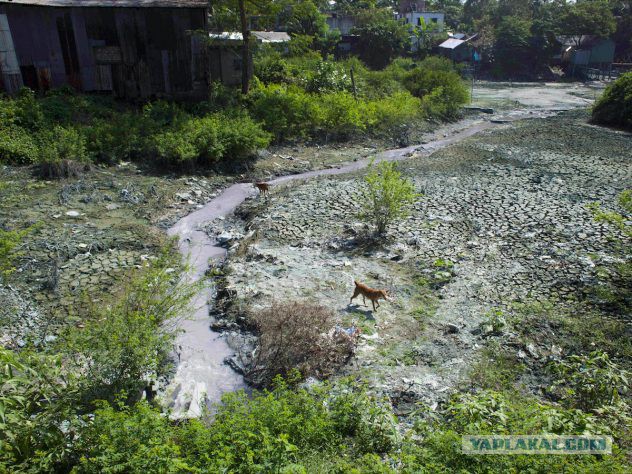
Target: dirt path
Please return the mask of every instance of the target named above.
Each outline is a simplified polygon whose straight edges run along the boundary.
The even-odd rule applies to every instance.
[[[209,327],[212,322],[208,301],[214,289],[208,288],[198,297],[195,314],[180,325],[183,331],[178,340],[179,363],[175,375],[163,395],[166,404],[172,408],[173,418],[198,416],[201,412],[200,400],[207,404],[218,402],[223,393],[245,387],[242,377],[227,366],[223,361],[233,354],[225,339],[218,333],[211,331]],[[250,183],[240,183],[227,188],[223,193],[198,210],[180,220],[168,232],[169,236],[178,236],[180,250],[191,266],[190,279],[196,281],[203,277],[211,260],[219,261],[225,258],[227,250],[201,230],[204,223],[230,215],[249,196],[256,192]],[[502,116],[494,116],[493,120],[485,119],[468,120],[465,127],[448,136],[455,128],[454,123],[438,130],[434,135],[444,137],[424,144],[386,151],[376,155],[375,161],[397,161],[405,159],[413,154],[427,156],[438,150],[457,143],[482,131],[501,126],[508,122],[528,117],[543,117],[553,114],[548,109],[518,113],[513,112]],[[330,176],[350,173],[365,168],[372,160],[364,159],[332,169],[326,169],[279,177],[270,181],[273,185],[322,176]]]

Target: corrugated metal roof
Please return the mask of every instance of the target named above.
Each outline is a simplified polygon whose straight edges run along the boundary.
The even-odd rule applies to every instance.
[[[288,33],[284,32],[264,31],[252,31],[251,33],[257,38],[261,40],[262,42],[267,43],[280,43],[290,41],[290,37]]]
[[[251,34],[254,39],[264,43],[279,43],[288,41],[292,38],[285,32],[251,31]],[[222,41],[242,41],[243,37],[241,32],[224,32],[220,33],[209,33],[209,37],[212,39]]]
[[[453,38],[450,38],[439,45],[440,48],[453,49],[454,49],[462,44],[466,42],[466,41]]]
[[[62,7],[146,7],[163,8],[167,7],[172,8],[189,8],[194,7],[199,8],[203,8],[207,6],[207,0],[0,0],[0,5],[5,4],[15,4],[39,6]]]

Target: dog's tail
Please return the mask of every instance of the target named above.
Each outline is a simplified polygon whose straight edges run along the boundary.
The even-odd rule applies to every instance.
[[[354,283],[356,287],[359,286],[359,282],[355,280],[354,279]]]

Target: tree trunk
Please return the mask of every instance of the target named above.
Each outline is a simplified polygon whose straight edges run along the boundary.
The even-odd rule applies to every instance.
[[[247,94],[249,90],[249,84],[250,76],[249,78],[250,64],[250,52],[249,48],[250,34],[246,13],[246,9],[245,0],[239,0],[239,9],[242,35],[243,39],[242,50],[242,78],[241,82],[242,88],[242,94]]]

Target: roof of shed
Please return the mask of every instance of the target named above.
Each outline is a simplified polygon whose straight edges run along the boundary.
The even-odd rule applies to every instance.
[[[264,43],[280,43],[289,41],[292,38],[285,32],[252,31],[251,34],[254,39]],[[209,33],[209,37],[212,39],[222,41],[242,41],[243,37],[241,32],[224,32],[220,33]]]
[[[167,7],[172,8],[205,8],[207,5],[207,0],[0,0],[0,4],[15,4],[39,6],[62,7],[146,7],[163,8]]]
[[[287,32],[265,31],[252,31],[252,34],[263,42],[266,43],[278,43],[290,41],[291,38]]]
[[[462,44],[466,42],[466,41],[458,39],[452,38],[450,38],[439,45],[440,48],[453,49],[454,49]]]
[[[580,38],[581,49],[591,48],[596,45],[602,42],[611,40],[607,38],[603,38],[593,35],[582,35]],[[576,36],[567,36],[563,35],[561,36],[557,36],[556,38],[562,45],[576,47]]]

